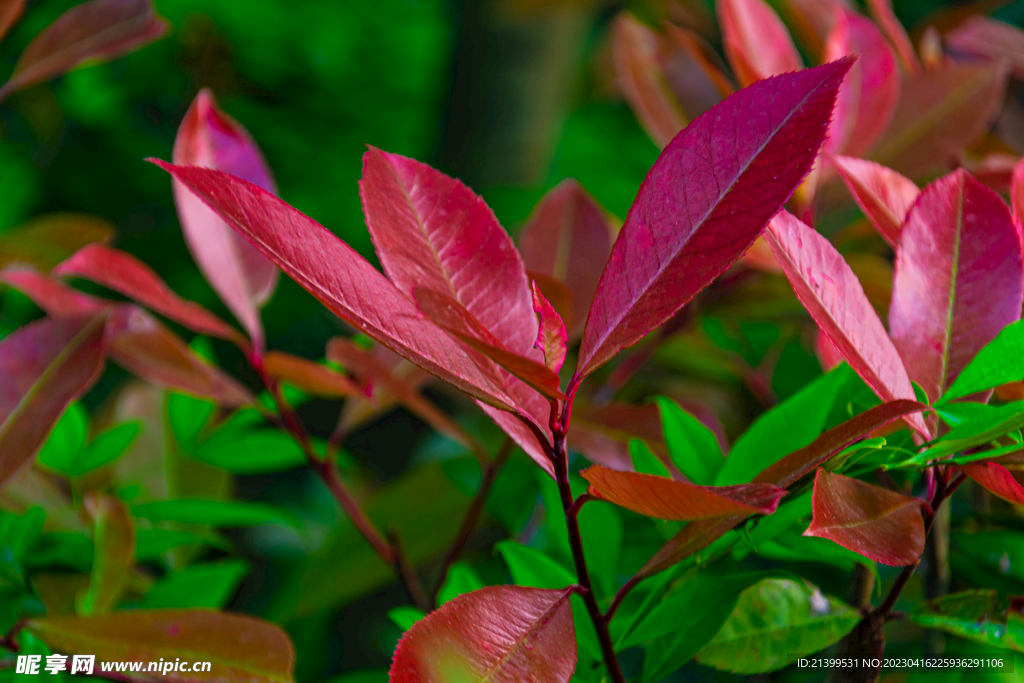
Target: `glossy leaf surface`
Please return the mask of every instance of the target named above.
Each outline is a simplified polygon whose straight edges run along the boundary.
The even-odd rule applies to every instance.
[[[901,399],[914,400],[915,396],[907,371],[899,354],[850,267],[827,239],[787,212],[781,212],[771,223],[766,238],[780,262],[798,297],[817,323],[854,369],[884,402]],[[919,416],[912,416],[907,420],[914,428],[927,436],[928,430]]]
[[[907,214],[921,192],[911,180],[890,169],[874,162],[843,156],[833,156],[832,160],[857,203],[888,244],[894,248],[898,245],[902,226]]]
[[[788,30],[771,7],[762,0],[720,0],[716,5],[726,55],[741,85],[747,86],[759,80],[801,69],[803,65]]]
[[[229,228],[227,224],[196,195],[176,179],[172,184],[179,218],[188,248],[206,279],[250,335],[258,351],[263,347],[263,331],[258,309],[272,296],[278,278],[278,269],[244,239]],[[218,108],[211,91],[204,89],[199,92],[182,121],[175,140],[173,158],[175,164],[215,169],[252,183],[271,193],[276,193],[276,186],[271,172],[260,150],[246,129]]]
[[[590,484],[589,491],[591,495],[653,518],[678,521],[713,518],[737,514],[772,514],[786,491],[770,484],[750,484],[734,486],[700,486],[649,474],[616,471],[595,464],[580,473]]]
[[[904,495],[848,477],[819,469],[815,477],[812,522],[805,535],[827,538],[855,552],[888,565],[911,565],[918,561],[924,549],[925,534],[921,499]]]
[[[569,599],[573,589],[552,590],[507,586],[492,586],[459,596],[415,624],[398,642],[390,674],[391,683],[483,683],[518,683],[529,679],[538,683],[565,683],[571,677],[576,665],[575,635]]]
[[[96,617],[67,617],[35,618],[28,621],[24,628],[36,635],[56,652],[94,653],[99,661],[155,661],[161,658],[173,661],[176,657],[193,661],[213,661],[210,673],[168,672],[162,678],[183,683],[207,681],[250,683],[292,683],[295,654],[287,635],[277,626],[248,616],[197,610],[129,610]],[[133,677],[137,680],[151,680],[151,674]]]
[[[43,443],[53,425],[72,399],[84,392],[97,378],[103,366],[103,336],[106,315],[100,314],[42,320],[26,325],[0,341],[0,377],[5,378],[0,386],[0,483],[5,482],[32,457]]]
[[[1024,379],[1024,322],[1016,322],[1006,327],[970,361],[939,401],[939,404],[986,390],[1007,383]]]
[[[613,239],[612,228],[603,210],[578,182],[572,179],[567,179],[545,194],[519,235],[519,248],[526,267],[530,271],[550,276],[565,284],[570,295],[568,313],[562,311],[569,337],[575,340],[582,332],[590,306],[612,247]]]
[[[360,194],[371,237],[386,274],[400,291],[412,298],[414,288],[420,287],[447,295],[463,306],[512,353],[525,354],[536,340],[537,321],[533,312],[532,298],[521,258],[512,241],[485,202],[459,181],[413,159],[371,148],[364,156],[363,178],[360,183]]]
[[[167,30],[167,23],[155,14],[150,0],[91,0],[71,8],[37,35],[22,53],[9,80],[0,89],[0,100],[5,99],[11,92],[55,77],[88,60],[109,60],[138,48],[162,36]]]
[[[890,333],[912,379],[919,384],[933,401],[938,399],[971,359],[1007,325],[1020,319],[1024,290],[1020,242],[1010,211],[998,195],[961,170],[928,185],[907,218],[897,255],[892,302],[889,317]]]
[[[577,367],[577,378],[582,379],[621,349],[631,345],[666,320],[743,254],[807,173],[823,141],[837,89],[851,62],[844,61],[762,81],[733,95],[698,118],[666,148],[645,179],[614,246],[589,312]]]

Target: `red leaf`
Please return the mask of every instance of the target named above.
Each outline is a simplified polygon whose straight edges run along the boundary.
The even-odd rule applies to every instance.
[[[574,382],[581,380],[623,348],[633,344],[672,315],[744,253],[806,175],[822,143],[838,87],[851,62],[846,60],[770,79],[736,93],[695,120],[663,152],[642,185],[612,251],[589,313]]]
[[[71,400],[88,389],[98,377],[103,367],[103,333],[106,314],[101,314],[45,319],[31,323],[15,331],[0,341],[0,406],[0,484],[4,483],[33,456],[45,440],[52,427]]]
[[[915,395],[906,368],[877,314],[867,298],[859,281],[847,263],[828,240],[787,212],[782,211],[771,222],[766,238],[783,268],[797,296],[817,323],[852,367],[884,402],[902,399],[915,400]],[[919,415],[907,418],[910,425],[926,436],[929,432]]]
[[[112,302],[88,295],[73,289],[56,279],[29,268],[14,266],[0,271],[0,280],[22,292],[51,316],[55,317],[99,312],[112,305]]]
[[[866,0],[871,15],[895,49],[904,70],[911,74],[918,74],[921,70],[921,66],[907,32],[893,12],[891,0]]]
[[[763,471],[754,479],[754,483],[768,483],[784,488],[788,487],[844,449],[876,430],[911,413],[923,410],[927,407],[913,401],[895,401],[877,406],[826,432],[809,445],[786,456]],[[636,575],[642,578],[651,576],[698,552],[730,530],[745,519],[743,514],[712,520],[699,520],[689,524],[658,551]]]
[[[245,341],[234,328],[200,305],[183,299],[173,292],[151,268],[126,252],[113,249],[101,244],[93,244],[84,247],[53,270],[54,275],[82,277],[116,291],[198,333],[229,340],[245,346]]]
[[[443,293],[417,286],[412,290],[419,309],[440,327],[471,347],[491,359],[501,367],[533,388],[551,398],[565,399],[565,395],[560,391],[560,378],[550,368],[534,360],[510,351],[475,318],[472,313],[455,300]]]
[[[0,101],[16,90],[56,77],[85,61],[109,60],[135,50],[161,37],[167,30],[167,23],[155,14],[149,0],[92,0],[71,8],[39,33],[29,44],[19,58],[10,78],[0,89]]]
[[[589,494],[643,515],[660,519],[679,521],[716,518],[738,514],[772,514],[787,491],[770,484],[748,484],[732,486],[700,486],[654,475],[618,471],[594,464],[579,474],[590,483]]]
[[[921,192],[913,182],[896,172],[877,163],[845,156],[833,156],[831,160],[839,172],[857,203],[888,244],[894,248],[899,242],[900,231],[907,214]]]
[[[841,9],[826,43],[822,62],[830,62],[846,55],[859,55],[860,59],[853,65],[840,92],[839,102],[844,101],[842,90],[847,89],[855,91],[849,99],[852,106],[845,113],[851,120],[838,122],[839,106],[833,119],[833,128],[842,132],[840,136],[826,143],[826,150],[854,155],[861,155],[871,150],[888,128],[900,98],[900,78],[893,52],[875,25],[868,19],[847,9]]]
[[[953,64],[936,71],[911,75],[904,78],[900,102],[884,138],[872,154],[873,158],[909,177],[916,177],[939,167],[945,167],[961,158],[963,150],[978,140],[987,130],[1003,104],[1008,70],[1001,64],[974,63],[970,64]]]
[[[480,366],[435,325],[421,316],[412,301],[345,243],[325,228],[272,195],[249,183],[217,171],[192,167],[180,167],[154,160],[211,206],[229,225],[249,240],[333,312],[357,329],[433,374],[479,399],[511,410],[515,404],[502,385],[503,381],[493,364]]]
[[[569,599],[576,587],[554,590],[510,586],[490,586],[454,598],[413,625],[400,640],[396,648],[390,674],[390,683],[522,683],[566,683],[574,672],[577,660],[574,624]]]
[[[965,474],[986,489],[1001,498],[1017,505],[1024,505],[1024,487],[1008,469],[995,462],[990,461],[959,465]]]
[[[25,0],[0,0],[0,40],[4,37],[21,16],[24,9]]]
[[[1010,189],[1011,203],[1015,226],[1022,245],[1022,250],[1024,250],[1024,161],[1017,163],[1014,169],[1011,181]]]
[[[716,3],[725,53],[741,86],[746,86],[763,79],[803,68],[803,63],[794,45],[788,30],[771,7],[762,0],[720,0]]]
[[[526,453],[539,465],[554,478],[553,463],[548,455],[548,449],[552,439],[550,428],[550,400],[521,382],[517,382],[509,388],[518,402],[521,412],[516,414],[498,409],[477,400],[479,407]]]
[[[445,294],[462,305],[512,353],[525,354],[532,348],[537,332],[537,319],[533,312],[529,286],[522,261],[512,241],[485,203],[461,182],[417,161],[371,147],[364,157],[364,167],[360,190],[366,222],[385,273],[401,292],[412,298],[414,288],[419,287]]]
[[[535,346],[543,352],[546,366],[553,372],[557,373],[564,363],[567,351],[567,335],[565,326],[555,309],[544,297],[536,283],[533,283],[532,288],[534,310],[538,314],[540,321],[538,336]]]
[[[998,195],[960,169],[928,186],[906,219],[897,253],[892,301],[889,317],[890,333],[912,379],[921,386],[932,401],[937,400],[976,353],[1009,324],[1020,319],[1024,290],[1022,286],[1022,256],[1018,233],[1007,206]]]
[[[803,535],[830,539],[848,549],[887,565],[902,566],[916,564],[924,550],[925,540],[924,521],[921,512],[923,502],[920,498],[906,496],[859,480],[819,469],[815,478],[812,506],[813,511],[811,524]]]
[[[365,396],[362,390],[349,378],[318,363],[283,352],[271,351],[266,353],[262,360],[265,372],[272,377],[289,383],[313,395],[332,398]]]
[[[989,17],[975,15],[968,18],[943,36],[945,47],[950,53],[959,56],[988,59],[997,62],[1002,61],[1009,64],[1017,78],[1024,76],[1024,31],[1015,26]]]
[[[589,194],[574,179],[567,179],[546,194],[534,210],[528,222],[519,235],[519,248],[526,266],[530,271],[544,274],[566,284],[571,295],[571,314],[566,320],[569,337],[575,340],[581,333],[595,292],[612,248],[613,238],[612,228],[603,210]],[[547,291],[541,281],[540,286],[547,296]]]
[[[827,372],[840,364],[845,360],[841,353],[831,341],[825,333],[820,328],[816,330],[814,346],[815,353],[824,372]]]
[[[175,180],[172,184],[181,227],[189,250],[206,279],[250,335],[258,354],[263,349],[263,330],[258,310],[272,295],[278,279],[278,270],[272,263],[232,230],[201,199]],[[173,154],[174,163],[183,166],[197,166],[222,171],[252,183],[276,195],[276,186],[270,170],[260,150],[245,128],[218,108],[212,93],[204,88],[196,97],[185,116],[176,136]]]

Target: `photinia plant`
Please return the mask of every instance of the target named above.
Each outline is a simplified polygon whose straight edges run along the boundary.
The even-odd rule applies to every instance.
[[[10,593],[42,605],[12,610],[5,647],[50,652],[89,650],[105,660],[184,655],[218,662],[222,680],[291,681],[295,655],[287,634],[270,622],[219,611],[248,568],[229,561],[190,564],[186,547],[225,544],[214,528],[299,524],[285,509],[224,498],[228,478],[305,467],[316,475],[364,542],[375,577],[397,576],[410,604],[388,615],[401,630],[388,677],[393,682],[660,680],[691,661],[736,673],[765,673],[826,647],[859,657],[854,680],[878,679],[887,623],[897,618],[997,649],[1024,651],[1018,597],[979,589],[896,606],[948,519],[951,495],[967,480],[1008,503],[1024,505],[1020,460],[1024,405],[1010,400],[1024,378],[1024,261],[1021,216],[1024,164],[999,181],[972,176],[967,152],[997,108],[1008,72],[985,36],[1005,29],[969,21],[948,40],[953,49],[992,61],[962,65],[927,41],[919,55],[885,2],[869,2],[872,20],[836,2],[803,19],[822,64],[808,68],[783,21],[762,0],[721,0],[717,7],[724,51],[737,87],[697,33],[669,24],[661,36],[626,13],[615,20],[610,47],[620,89],[661,151],[620,227],[576,181],[566,180],[544,196],[514,243],[484,200],[460,181],[416,160],[369,147],[358,192],[381,271],[329,230],[278,197],[273,174],[253,137],[201,89],[179,128],[171,161],[150,160],[169,174],[186,244],[200,270],[243,330],[173,291],[148,264],[91,238],[57,265],[12,257],[0,276],[48,315],[0,340],[4,385],[0,395],[0,484],[63,488],[68,515],[88,533],[93,559],[70,579],[27,579],[29,548],[41,533],[32,512],[12,520],[10,573]],[[343,449],[351,433],[397,405],[417,416],[474,459],[479,482],[446,547],[434,548],[386,521],[397,499],[451,485],[434,472],[379,497],[369,496]],[[793,294],[817,327],[813,344],[827,372],[782,398],[764,360],[747,361],[759,331],[748,327],[737,344],[714,315],[761,283],[786,283],[763,301]],[[698,359],[721,358],[766,410],[729,446],[722,424],[705,402],[663,397],[642,407],[614,400],[616,393],[673,343]],[[514,585],[485,580],[461,558],[517,447],[533,462],[519,470],[543,502],[542,545],[503,540],[494,546]],[[122,417],[157,414],[174,474],[125,487],[122,468],[161,469],[132,444],[147,435],[131,418],[96,433],[78,399],[98,381],[107,358],[145,382],[135,402],[156,401],[157,409],[124,408]],[[271,348],[259,312],[275,292],[281,270],[357,333],[330,340],[322,363]],[[841,249],[843,235],[816,230],[840,199],[840,179],[896,264]],[[504,435],[492,441],[445,412],[422,388],[436,379],[471,399]],[[161,321],[236,346],[259,386],[257,393]],[[853,575],[849,601],[826,596],[791,565],[812,561]],[[335,430],[325,439],[311,433],[297,408],[311,397],[344,401]],[[900,568],[877,606],[872,602],[877,563]],[[4,89],[25,85],[56,71],[24,66]],[[649,539],[624,561],[625,520]],[[708,312],[702,328],[728,353],[711,357],[694,321]],[[172,569],[156,582],[140,566],[159,557]],[[952,161],[958,167],[920,188],[913,180]],[[70,286],[73,277],[119,295],[103,297]],[[431,555],[442,558],[428,586],[422,564]],[[109,45],[64,61],[115,53]],[[1010,204],[982,180],[1010,190]],[[135,45],[141,28],[116,44]],[[288,606],[303,617],[303,596]],[[175,680],[204,680],[175,670]]]

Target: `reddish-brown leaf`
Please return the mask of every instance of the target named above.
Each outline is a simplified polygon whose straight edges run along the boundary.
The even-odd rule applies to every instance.
[[[829,62],[846,55],[859,55],[860,59],[852,67],[840,91],[832,126],[833,136],[826,143],[826,150],[857,156],[871,151],[888,127],[900,99],[900,78],[893,52],[875,25],[868,19],[848,9],[841,9],[832,31],[827,40],[822,61]],[[839,105],[845,101],[847,106],[842,112]],[[845,98],[843,89],[853,91]]]
[[[819,469],[814,482],[811,524],[803,535],[830,539],[848,549],[884,564],[899,566],[916,564],[924,550],[925,538],[924,521],[921,512],[923,501],[849,477]]]
[[[154,13],[150,0],[91,0],[69,9],[35,37],[21,55],[9,79],[0,89],[0,101],[16,90],[53,78],[86,61],[109,60],[138,48],[161,37],[167,31],[167,23]]]
[[[557,373],[564,363],[567,351],[567,335],[564,323],[554,308],[543,295],[535,282],[532,285],[534,309],[538,316],[540,321],[537,341],[534,345],[543,352],[545,364],[552,372]]]
[[[512,241],[483,200],[459,181],[415,160],[371,147],[365,155],[360,191],[366,222],[385,273],[402,293],[412,298],[414,288],[421,287],[447,295],[466,309],[511,352],[525,355],[534,344],[538,325],[522,260]]]
[[[634,467],[629,451],[629,443],[634,439],[640,439],[657,455],[664,461],[668,460],[668,451],[663,439],[660,411],[655,403],[639,406],[616,403],[596,408],[588,406],[577,397],[567,439],[570,448],[582,454],[593,463],[602,465],[610,469],[622,471],[633,471]],[[709,415],[701,415],[703,420]],[[686,408],[693,408],[692,404]]]
[[[614,246],[591,306],[582,342],[575,382],[587,376],[621,349],[631,345],[667,319],[737,260],[749,247],[807,174],[823,141],[838,87],[851,62],[847,60],[772,78],[743,89],[699,117],[665,149],[643,183]]]
[[[969,17],[943,36],[945,47],[953,55],[971,58],[981,58],[996,62],[1005,62],[1009,64],[1017,78],[1024,76],[1024,31],[1015,26],[986,16],[976,15]]]
[[[0,438],[0,484],[6,481],[32,457],[45,440],[52,427],[71,400],[88,389],[97,378],[103,367],[103,334],[106,314],[100,313],[39,320],[18,329],[0,341]]]
[[[986,489],[1001,498],[1017,505],[1024,505],[1024,488],[1011,471],[996,462],[989,461],[959,465],[965,474]]]
[[[292,683],[295,653],[288,636],[277,626],[250,616],[203,610],[160,609],[156,610],[127,610],[96,617],[41,617],[28,620],[23,628],[38,637],[55,652],[95,654],[98,661],[108,662],[130,660],[148,662],[160,659],[172,662],[177,659],[213,662],[210,672],[161,671],[158,679],[181,683]],[[151,681],[156,677],[154,673],[126,674],[128,680]]]
[[[787,212],[783,211],[771,223],[766,237],[801,302],[817,323],[854,369],[884,402],[902,399],[914,400],[916,395],[900,355],[866,296],[855,274],[830,242],[814,230]],[[919,415],[911,415],[907,422],[923,434],[928,436],[928,429]]]
[[[276,379],[289,383],[313,395],[331,398],[350,397],[365,397],[364,393],[357,384],[347,377],[318,363],[285,352],[269,351],[264,356],[262,360],[265,372]]]
[[[569,598],[576,587],[554,590],[510,586],[491,586],[458,596],[416,623],[404,635],[397,645],[390,673],[391,683],[539,683],[567,683],[574,672],[577,660],[574,624]]]
[[[574,179],[567,179],[546,194],[519,235],[519,247],[527,268],[533,273],[540,273],[552,277],[566,285],[570,294],[570,315],[565,319],[570,339],[577,339],[582,332],[590,306],[612,247],[613,233],[609,220],[600,206]],[[546,296],[558,309],[558,302],[552,297],[544,282],[537,282]]]
[[[814,350],[823,371],[827,372],[840,364],[845,360],[842,354],[822,330],[818,328],[815,335]]]
[[[867,0],[867,4],[872,17],[893,46],[900,60],[902,68],[910,74],[918,74],[921,70],[921,66],[907,32],[894,13],[891,0]]]
[[[250,335],[258,353],[263,349],[263,331],[258,309],[270,298],[277,285],[278,269],[244,239],[233,231],[199,198],[176,180],[172,184],[179,218],[187,246],[206,279]],[[175,164],[216,169],[250,182],[275,195],[276,186],[271,172],[259,148],[246,129],[218,108],[211,91],[204,89],[199,92],[182,121],[175,140],[173,158]]]
[[[413,302],[349,246],[324,227],[261,188],[218,171],[192,167],[180,167],[154,160],[211,206],[223,219],[336,314],[357,329],[433,374],[481,400],[511,409],[516,405],[503,386],[504,381],[493,363],[478,364],[443,331],[420,314]]]
[[[938,399],[975,354],[1009,324],[1020,319],[1024,290],[1020,241],[1011,213],[1002,198],[960,169],[926,187],[905,221],[897,253],[892,302],[889,315],[889,331],[911,378],[919,384],[933,402]]]
[[[85,617],[109,613],[117,604],[128,585],[129,572],[135,557],[135,532],[131,516],[124,504],[112,496],[95,491],[90,491],[84,495],[82,506],[93,522],[92,540],[95,548],[89,586],[76,601],[77,612]]]
[[[667,145],[688,122],[686,115],[670,88],[659,63],[666,46],[664,38],[640,22],[630,12],[623,12],[615,20],[610,33],[612,57],[615,68],[616,82],[642,126],[659,147]]]
[[[114,225],[106,219],[86,214],[71,212],[57,212],[37,216],[22,225],[4,230],[0,238],[0,267],[10,265],[33,266],[43,271],[48,271],[84,246],[92,243],[108,241],[116,231]]]
[[[437,325],[477,351],[485,355],[514,376],[548,397],[563,399],[558,375],[545,365],[525,356],[510,351],[460,303],[444,293],[421,287],[414,287],[413,294],[419,309]]]
[[[716,4],[725,53],[741,86],[746,86],[763,79],[801,69],[803,65],[788,30],[771,7],[762,0],[720,0]]]
[[[865,214],[888,244],[894,248],[899,242],[900,231],[907,214],[920,194],[919,188],[910,180],[893,170],[876,163],[856,158],[836,155],[830,159],[839,172],[854,198]]]
[[[579,472],[589,483],[589,494],[643,515],[659,519],[682,521],[717,518],[739,514],[772,514],[787,491],[771,484],[748,484],[732,486],[700,486],[650,474],[616,471],[597,464]]]
[[[912,401],[894,401],[877,406],[826,432],[809,445],[786,456],[763,471],[754,479],[754,483],[773,484],[782,488],[787,488],[846,448],[874,431],[908,415],[926,409],[925,405]],[[699,520],[691,523],[664,545],[644,566],[637,575],[642,578],[651,576],[698,552],[730,530],[745,519],[747,515],[736,515],[714,520]]]
[[[1008,69],[1002,64],[974,63],[957,63],[932,72],[914,74],[903,78],[900,102],[885,136],[871,155],[874,159],[912,178],[959,161],[964,150],[982,136],[1003,104]]]
[[[24,8],[25,0],[0,0],[0,40],[4,37],[21,16]]]
[[[52,270],[55,275],[82,277],[122,294],[174,321],[198,333],[230,340],[245,346],[245,341],[238,332],[224,321],[200,305],[183,299],[173,292],[159,276],[148,266],[129,254],[100,244],[92,244],[83,248]]]

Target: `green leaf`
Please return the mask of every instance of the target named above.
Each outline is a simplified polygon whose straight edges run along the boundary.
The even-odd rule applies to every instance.
[[[207,441],[196,447],[191,453],[196,458],[208,464],[223,468],[235,474],[248,475],[274,473],[306,465],[306,459],[302,449],[291,436],[277,430],[265,429],[241,433],[232,429],[222,429]]]
[[[670,477],[669,471],[661,461],[647,446],[641,439],[631,439],[628,445],[630,455],[635,472],[665,477]]]
[[[418,608],[407,606],[403,606],[389,610],[387,615],[390,620],[404,632],[408,630],[414,624],[425,616],[424,612]]]
[[[134,555],[135,538],[133,521],[123,503],[112,496],[92,490],[84,495],[83,506],[93,520],[93,539],[95,548],[88,590],[76,598],[76,612],[84,616],[93,616],[105,614],[117,606],[124,591],[128,588],[129,576]]]
[[[231,527],[254,526],[264,524],[282,524],[295,526],[296,522],[291,514],[269,505],[245,502],[192,499],[178,499],[180,500],[158,501],[136,505],[132,509],[133,515],[155,522],[176,522],[186,524],[196,524],[217,527]]]
[[[996,407],[986,406],[987,410],[981,411],[978,417],[971,419],[952,429],[942,437],[934,442],[931,447],[899,465],[906,466],[916,466],[960,452],[964,450],[985,444],[1024,426],[1024,401],[1017,401]]]
[[[140,607],[144,609],[173,608],[224,608],[236,591],[240,583],[250,571],[248,565],[244,560],[234,559],[215,563],[194,565],[171,574],[156,582],[141,603]]]
[[[670,399],[658,396],[657,401],[660,412],[665,441],[672,459],[678,469],[692,482],[699,485],[712,485],[719,471],[725,462],[718,439],[714,433],[699,420]]]
[[[758,473],[784,456],[809,444],[823,432],[838,392],[848,379],[848,367],[840,366],[817,380],[784,402],[759,417],[735,443],[715,479],[715,485],[729,485],[749,483]]]
[[[136,529],[136,560],[140,562],[151,562],[161,559],[168,551],[187,545],[205,545],[224,550],[230,549],[230,545],[226,540],[214,533],[171,529],[153,528],[155,529]]]
[[[32,508],[23,515],[17,515],[6,512],[0,512],[0,587],[21,589],[26,587],[25,580],[24,564],[26,553],[40,537],[45,516],[41,508]]]
[[[848,573],[853,571],[856,564],[861,564],[871,569],[878,580],[877,566],[874,561],[827,539],[806,536],[796,533],[788,533],[769,541],[757,545],[757,553],[760,557],[788,563],[812,562],[830,565]]]
[[[78,402],[72,402],[68,407],[53,428],[48,438],[38,452],[37,459],[39,463],[54,471],[64,473],[68,472],[84,444],[88,430],[89,415],[85,408]]]
[[[330,679],[323,683],[388,683],[389,679],[389,674],[387,669],[364,669],[343,674],[339,677]]]
[[[960,578],[967,580],[968,585],[983,586],[995,589],[1003,594],[1018,595],[1024,593],[1024,534],[1019,531],[1000,530],[971,533],[956,533],[952,535],[952,543],[957,552],[952,553],[951,561],[955,574]]]
[[[495,547],[508,567],[516,585],[557,590],[575,584],[577,579],[570,571],[556,561],[539,551],[511,541],[501,541]]]
[[[168,415],[170,424],[177,443],[187,450],[191,449],[202,429],[206,426],[213,414],[216,406],[213,402],[178,393],[171,393],[168,400]]]
[[[445,581],[438,594],[437,605],[439,607],[456,596],[482,588],[484,584],[474,570],[466,564],[459,562],[451,566]]]
[[[999,598],[994,590],[972,590],[941,597],[924,604],[909,615],[909,620],[923,627],[950,633],[966,639],[1000,648],[1024,652],[1024,620],[1019,613],[1009,609],[1009,603]]]
[[[1024,319],[1007,326],[988,344],[978,352],[976,356],[964,369],[942,397],[937,401],[938,405],[1010,382],[1024,379]]]
[[[812,589],[802,582],[785,579],[767,579],[744,591],[732,613],[712,640],[695,655],[699,663],[735,673],[763,673],[788,666],[790,655],[813,653],[835,643],[847,634],[862,619],[856,610],[836,599],[824,596],[816,588]]]
[[[769,571],[730,574],[723,576],[713,571],[703,571],[683,581],[665,596],[638,626],[624,643],[624,647],[647,642],[643,673],[643,681],[657,681],[685,664],[712,639],[729,617],[736,606],[741,593],[751,586],[765,579],[788,575],[782,572]]]
[[[93,541],[87,536],[78,532],[56,532],[43,534],[25,553],[25,565],[34,568],[39,568],[59,566],[66,567],[82,572],[89,572],[93,557]]]
[[[114,426],[101,434],[78,453],[71,466],[66,472],[72,476],[80,476],[98,468],[109,464],[119,458],[131,445],[139,433],[141,426],[140,422],[128,422]]]
[[[577,517],[583,544],[583,548],[592,582],[600,597],[612,595],[617,589],[617,577],[624,539],[624,529],[620,509],[610,504],[599,502],[592,502],[582,507]],[[570,478],[573,483],[573,492],[576,497],[586,491],[586,482],[574,475]],[[560,515],[563,532],[565,528],[564,515]]]

